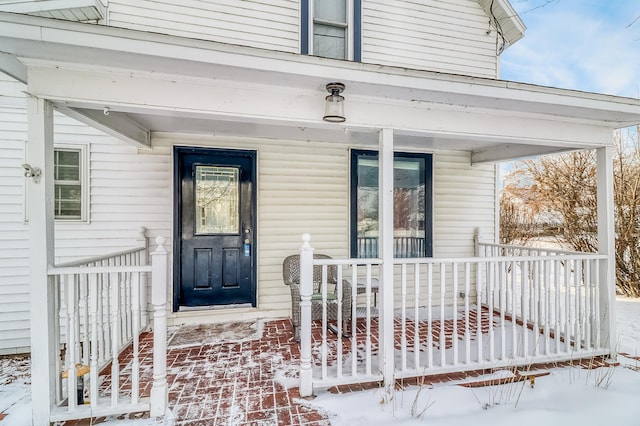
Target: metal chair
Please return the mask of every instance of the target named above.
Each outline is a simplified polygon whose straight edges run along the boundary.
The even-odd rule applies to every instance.
[[[283,262],[283,277],[284,283],[290,287],[292,304],[292,319],[294,330],[294,334],[296,341],[300,341],[300,326],[301,322],[300,297],[300,255],[297,254],[286,257]],[[332,288],[327,288],[327,319],[338,321],[338,315],[339,307],[337,295],[337,266],[327,266],[327,284],[332,286]],[[322,266],[314,265],[313,272],[313,292],[311,302],[312,321],[322,319],[323,308],[322,305]],[[342,305],[341,307],[343,323],[345,327],[350,322],[351,314],[351,289],[346,286],[343,289]],[[331,257],[323,254],[314,254],[314,259],[331,259]]]

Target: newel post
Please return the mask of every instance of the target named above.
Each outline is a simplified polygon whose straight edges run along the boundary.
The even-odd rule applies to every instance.
[[[480,230],[477,226],[474,230],[474,234],[473,238],[474,244],[474,256],[476,257],[480,257],[480,241],[479,243],[480,237]]]
[[[302,237],[303,243],[300,252],[300,305],[301,313],[300,336],[301,345],[300,354],[300,393],[301,397],[307,397],[312,396],[313,392],[312,377],[311,350],[311,299],[313,291],[313,249],[310,244],[310,235],[305,233]]]
[[[150,396],[150,417],[159,417],[164,416],[168,402],[168,390],[166,376],[167,321],[167,289],[168,267],[168,253],[164,246],[167,238],[160,236],[156,238],[157,249],[151,254],[152,272],[152,293],[153,315],[153,383]]]
[[[142,272],[140,275],[139,298],[141,317],[141,327],[143,328],[147,327],[149,323],[148,310],[148,290],[147,286],[148,280],[147,272]],[[139,252],[139,265],[148,265],[148,241],[146,234],[147,229],[144,227],[140,227],[137,242],[138,247],[145,249]]]

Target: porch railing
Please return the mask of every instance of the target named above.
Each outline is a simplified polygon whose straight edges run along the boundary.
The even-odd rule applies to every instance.
[[[56,347],[60,348],[57,365],[51,374],[55,374],[57,408],[52,411],[51,421],[57,421],[152,410],[164,414],[166,399],[156,397],[156,401],[141,397],[140,382],[140,334],[149,324],[147,294],[147,283],[150,275],[154,294],[154,386],[167,387],[162,381],[166,374],[166,362],[156,370],[155,361],[157,356],[166,358],[166,338],[162,340],[163,330],[166,337],[166,305],[167,251],[163,246],[166,240],[162,237],[156,238],[157,248],[151,255],[152,265],[148,261],[147,242],[142,228],[138,247],[99,257],[57,265],[49,268],[49,276],[55,288],[55,315],[53,319]],[[126,359],[119,357],[123,350],[131,346],[131,357]],[[83,390],[88,385],[88,393]],[[156,375],[160,381],[155,383]]]
[[[415,257],[425,252],[425,237],[394,237],[394,253],[395,257],[404,258],[408,258]],[[357,237],[358,253],[365,258],[378,258],[378,237]]]
[[[507,366],[518,366],[606,354],[609,350],[608,342],[601,341],[601,287],[609,284],[599,282],[599,268],[607,256],[546,250],[535,254],[513,251],[507,247],[500,247],[500,252],[489,251],[490,245],[480,245],[490,257],[394,259],[394,282],[378,284],[394,286],[394,311],[386,314],[394,316],[394,378]],[[304,244],[301,259],[302,328],[301,333],[301,391],[303,395],[315,386],[321,387],[381,379],[382,366],[378,357],[378,342],[384,342],[374,311],[373,283],[378,281],[377,269],[382,263],[377,259],[320,260],[307,256],[305,265]],[[310,311],[305,323],[305,307],[311,304],[311,283],[305,281],[305,274],[312,270],[313,265],[337,268],[338,282],[335,289],[339,304],[345,286],[351,286],[352,314],[350,318],[335,321],[325,315],[320,324],[311,322]],[[327,332],[327,325],[335,324],[336,333]],[[363,318],[358,318],[357,311],[364,309],[366,313]],[[330,298],[323,294],[321,303],[326,304]]]

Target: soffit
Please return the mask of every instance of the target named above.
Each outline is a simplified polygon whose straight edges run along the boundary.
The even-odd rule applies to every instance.
[[[345,96],[394,105],[422,105],[433,109],[480,110],[495,114],[537,116],[558,121],[594,123],[611,129],[640,123],[640,100],[482,78],[328,59],[123,29],[67,22],[13,14],[0,13],[0,70],[26,82],[28,67],[52,67],[127,74],[170,80],[226,82],[240,87],[257,83],[286,91],[314,91],[321,96],[328,81],[341,81],[347,85]],[[169,132],[186,131],[211,133],[211,120],[197,116],[188,117],[166,111],[124,111],[126,117],[148,131]],[[269,133],[287,135],[306,132],[302,139],[364,141],[375,141],[375,126],[351,130],[336,126],[330,127],[320,121],[312,126],[297,130],[278,133],[278,127],[283,123],[262,123],[256,120],[254,128]],[[396,131],[408,145],[418,141],[432,145],[434,149],[446,148],[450,139],[460,137],[454,134],[440,135],[413,134],[408,127]],[[484,151],[498,143],[518,143],[517,138],[498,141],[479,135],[463,135],[464,143],[457,145],[460,150]],[[248,124],[218,118],[216,129],[226,129],[231,133]],[[83,105],[70,102],[65,107],[94,110],[101,105]],[[336,127],[346,136],[336,137]],[[533,147],[540,142],[529,141]]]
[[[9,3],[0,2],[0,11],[5,12],[29,14],[30,15],[63,20],[83,22],[94,21],[99,21],[104,17],[105,11],[105,7],[101,0],[41,0],[37,1],[29,0],[23,0],[21,1],[12,1]]]
[[[478,2],[485,12],[494,26],[497,26],[504,37],[507,45],[512,45],[519,40],[524,37],[526,27],[513,7],[508,0],[478,0]]]

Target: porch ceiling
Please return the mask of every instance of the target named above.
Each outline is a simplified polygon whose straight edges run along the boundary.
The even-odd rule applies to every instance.
[[[475,162],[505,160],[525,156],[606,145],[610,143],[612,129],[640,123],[640,100],[558,89],[497,80],[327,59],[143,32],[0,12],[0,70],[27,84],[29,94],[50,100],[63,112],[102,130],[143,147],[150,147],[152,132],[191,133],[368,144],[378,144],[378,128],[393,128],[396,145],[431,149],[469,150]],[[339,125],[322,122],[326,82],[341,81],[345,84],[347,122]],[[105,107],[110,108],[109,115],[102,114]]]

